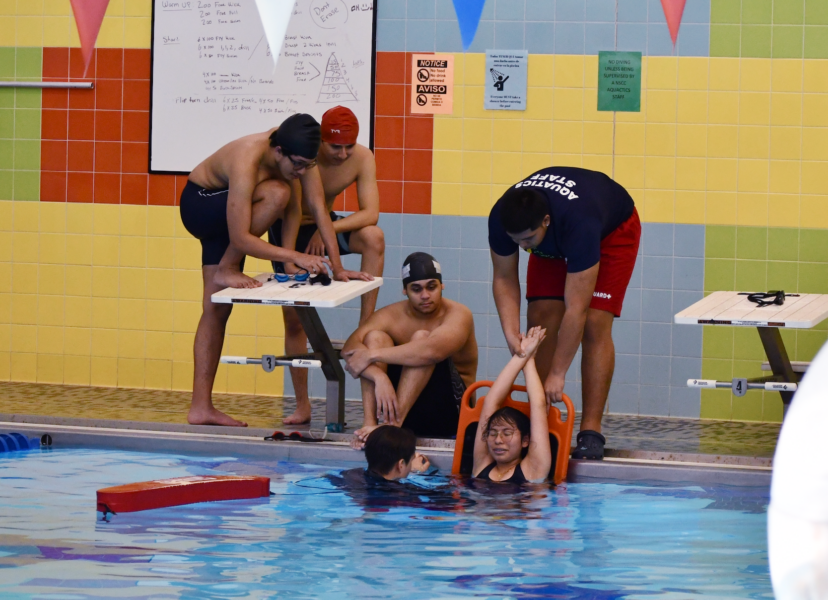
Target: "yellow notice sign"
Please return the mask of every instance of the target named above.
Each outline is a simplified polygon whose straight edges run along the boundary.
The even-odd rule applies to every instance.
[[[416,114],[451,114],[453,110],[453,93],[454,55],[422,54],[412,54],[411,113]]]

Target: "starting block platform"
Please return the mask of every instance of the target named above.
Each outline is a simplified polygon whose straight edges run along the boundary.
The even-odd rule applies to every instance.
[[[675,324],[698,324],[710,326],[727,326],[756,327],[768,360],[763,369],[773,372],[772,376],[756,378],[735,378],[731,381],[691,379],[686,382],[689,388],[730,388],[735,395],[742,396],[749,390],[779,391],[786,412],[804,372],[803,363],[794,363],[790,361],[779,330],[783,328],[810,329],[828,318],[828,294],[786,294],[784,304],[773,304],[761,307],[748,299],[748,292],[717,291],[711,294],[675,315]]]
[[[371,281],[352,280],[347,282],[333,281],[328,285],[311,284],[309,280],[304,282],[289,281],[280,283],[268,272],[254,277],[264,285],[256,288],[245,289],[227,288],[212,295],[211,299],[213,303],[270,305],[296,308],[313,353],[294,356],[222,357],[222,362],[229,364],[258,364],[268,372],[273,371],[276,366],[289,366],[302,368],[321,367],[326,379],[326,423],[331,431],[341,431],[344,424],[345,373],[340,363],[338,351],[334,348],[316,309],[336,307],[380,287],[384,280],[377,276]]]
[[[746,293],[720,291],[715,292],[675,315],[675,323],[680,324],[691,324],[799,328],[811,328],[828,318],[828,295],[818,294],[786,294],[785,304],[760,307],[749,300]]]
[[[273,274],[263,273],[254,278],[263,283],[262,287],[246,289],[227,288],[212,295],[212,302],[217,303],[248,304],[258,304],[301,307],[328,308],[336,307],[362,295],[381,286],[383,281],[380,276],[371,281],[360,281],[356,280],[347,282],[333,281],[329,285],[325,286],[319,284],[311,285],[309,281],[303,282],[288,281],[283,283],[271,278]]]

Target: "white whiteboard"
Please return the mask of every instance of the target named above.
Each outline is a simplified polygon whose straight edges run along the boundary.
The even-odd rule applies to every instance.
[[[360,121],[359,143],[371,147],[373,126],[374,42],[375,21],[374,0],[296,0],[278,64],[274,67],[255,0],[153,0],[152,89],[150,148],[150,172],[188,172],[223,145],[242,136],[275,128],[287,117],[298,112],[310,113],[319,121],[325,111],[338,104],[349,107]]]

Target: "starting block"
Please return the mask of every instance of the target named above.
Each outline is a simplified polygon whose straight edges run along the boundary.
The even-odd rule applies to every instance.
[[[686,381],[689,388],[731,388],[734,395],[743,396],[749,390],[777,391],[780,395],[785,413],[790,404],[798,384],[808,364],[790,360],[780,332],[783,328],[804,329],[812,328],[828,318],[828,294],[784,294],[784,300],[781,304],[759,305],[750,299],[751,293],[731,291],[718,291],[711,294],[675,315],[675,324],[692,324],[710,326],[755,327],[768,360],[762,368],[773,372],[772,376],[752,379],[738,378],[728,381],[693,379]]]
[[[240,289],[228,288],[212,295],[211,299],[213,303],[286,306],[295,308],[312,348],[313,353],[285,356],[265,355],[261,357],[225,356],[220,359],[223,364],[260,365],[267,372],[273,371],[276,366],[284,366],[306,368],[321,368],[326,380],[326,423],[332,426],[331,431],[344,427],[344,409],[345,373],[340,363],[340,356],[333,344],[317,312],[317,308],[334,308],[373,290],[381,286],[383,281],[379,276],[370,281],[353,280],[348,282],[334,281],[327,285],[313,285],[309,282],[298,284],[294,281],[280,282],[272,277],[273,273],[262,273],[255,278],[262,283],[261,287]]]

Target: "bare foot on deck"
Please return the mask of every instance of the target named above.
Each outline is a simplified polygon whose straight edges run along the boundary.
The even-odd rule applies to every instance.
[[[205,411],[195,411],[192,408],[188,414],[188,423],[195,425],[212,425],[238,427],[247,427],[247,423],[235,419],[213,408]]]
[[[363,427],[355,431],[353,440],[351,442],[351,447],[355,449],[359,450],[363,449],[366,441],[371,432],[376,429],[380,425],[363,425]]]
[[[297,407],[293,414],[283,419],[283,425],[296,425],[310,423],[311,419],[311,407],[309,402],[299,405],[297,403]]]
[[[261,287],[262,283],[257,280],[246,275],[237,270],[221,268],[220,266],[213,279],[217,285],[233,288],[250,288]]]

